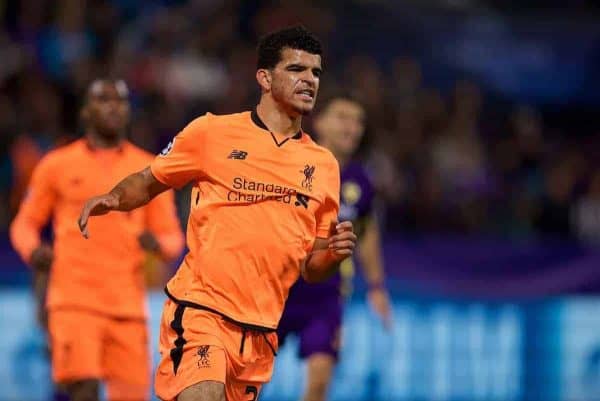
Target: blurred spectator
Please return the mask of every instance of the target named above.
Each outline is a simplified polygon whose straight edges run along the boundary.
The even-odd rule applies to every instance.
[[[573,166],[566,162],[550,165],[545,174],[545,192],[537,215],[535,221],[535,227],[541,233],[554,236],[563,237],[568,237],[571,233],[570,218],[570,210],[572,197],[575,184],[575,172]]]
[[[4,32],[0,31],[0,59],[3,60],[0,64],[0,82],[6,79],[13,74],[19,71],[25,63],[26,55],[18,44],[13,42]]]
[[[422,122],[423,138],[429,143],[442,134],[448,122],[448,112],[446,104],[439,90],[435,89],[421,89],[417,95],[418,108]]]
[[[417,61],[411,58],[406,57],[393,59],[390,73],[391,85],[386,89],[389,91],[388,95],[394,103],[401,103],[404,101],[412,101],[417,98],[422,82],[422,72],[420,66]]]
[[[402,211],[402,217],[397,219],[399,224],[394,227],[393,223],[389,225],[392,229],[401,230],[406,230],[419,233],[428,232],[447,232],[456,229],[456,215],[451,212],[444,200],[442,181],[435,168],[429,167],[425,167],[419,171],[415,178],[415,187],[408,199],[405,210]]]
[[[374,59],[368,55],[364,54],[356,54],[349,59],[345,64],[343,85],[349,88],[358,95],[366,109],[369,120],[375,128],[379,128],[387,126],[388,118],[391,116],[386,115],[384,108],[384,83],[382,70]]]
[[[40,57],[40,62],[51,77],[63,82],[67,80],[73,64],[82,58],[90,56],[94,52],[97,39],[85,26],[85,20],[86,2],[78,0],[62,0],[54,7],[55,15],[55,23],[44,29],[38,43],[38,50]]]
[[[480,120],[481,96],[479,88],[472,83],[462,82],[457,84],[453,96],[453,111],[446,131],[432,147],[432,159],[434,167],[442,179],[445,189],[458,197],[465,196],[484,190],[487,180],[487,157],[484,151],[479,130]]]
[[[597,169],[592,176],[584,194],[574,205],[571,216],[572,224],[579,238],[585,243],[596,246],[600,245],[600,169]]]

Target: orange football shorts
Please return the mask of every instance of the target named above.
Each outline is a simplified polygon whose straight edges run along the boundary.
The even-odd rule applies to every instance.
[[[142,319],[130,319],[113,317],[85,309],[57,309],[49,311],[49,329],[53,378],[55,382],[62,384],[85,379],[97,379],[105,382],[109,399],[128,400],[149,400],[150,376],[151,365],[146,322]]]
[[[165,303],[161,322],[159,350],[162,357],[156,372],[155,389],[157,396],[163,401],[172,401],[186,388],[203,381],[217,381],[225,384],[226,397],[227,401],[249,401],[256,400],[263,384],[271,379],[277,343],[277,337],[275,331],[265,332],[243,327],[216,313],[175,302],[169,298]]]

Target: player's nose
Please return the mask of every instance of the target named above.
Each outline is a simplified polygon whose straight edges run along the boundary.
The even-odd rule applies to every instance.
[[[301,77],[302,82],[308,85],[311,89],[314,88],[316,84],[317,78],[312,71],[308,70],[307,70],[305,71],[304,71]]]
[[[105,103],[106,107],[110,109],[117,109],[122,106],[123,102],[122,99],[121,99],[117,97],[110,97]]]

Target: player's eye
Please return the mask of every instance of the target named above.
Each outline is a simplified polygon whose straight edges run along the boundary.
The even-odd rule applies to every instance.
[[[318,69],[313,69],[313,75],[318,78],[322,75],[322,70]]]

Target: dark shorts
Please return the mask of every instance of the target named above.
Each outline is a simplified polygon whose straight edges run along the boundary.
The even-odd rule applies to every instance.
[[[340,345],[340,332],[342,320],[342,301],[336,290],[329,294],[320,294],[319,298],[303,296],[301,291],[293,291],[289,298],[277,331],[280,347],[284,343],[289,334],[297,334],[300,343],[299,356],[305,358],[317,353],[324,353],[332,356],[337,359]]]

